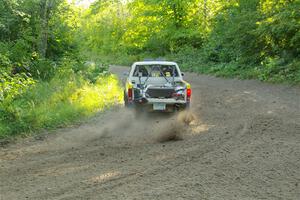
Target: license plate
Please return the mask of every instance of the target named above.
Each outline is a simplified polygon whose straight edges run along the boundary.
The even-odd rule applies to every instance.
[[[153,106],[153,110],[166,110],[166,104],[164,103],[154,103]]]

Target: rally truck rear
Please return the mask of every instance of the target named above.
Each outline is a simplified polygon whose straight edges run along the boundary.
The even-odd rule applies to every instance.
[[[124,92],[124,100],[125,106],[130,107],[137,109],[151,112],[155,111],[164,112],[172,112],[184,109],[189,108],[191,99],[191,88],[190,84],[183,80],[183,75],[180,70],[176,62],[156,61],[145,61],[143,62],[137,62],[132,65],[126,81],[126,84]]]

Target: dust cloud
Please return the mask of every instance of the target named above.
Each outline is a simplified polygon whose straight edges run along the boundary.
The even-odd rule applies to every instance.
[[[58,135],[51,140],[46,138],[47,146],[39,147],[38,148],[43,148],[49,150],[59,150],[63,151],[67,149],[77,148],[83,145],[91,145],[95,143],[101,143],[101,140],[108,139],[109,143],[119,145],[126,144],[130,145],[148,143],[152,143],[173,141],[182,140],[185,133],[187,133],[193,122],[197,120],[194,114],[189,111],[184,111],[176,113],[136,113],[133,109],[123,108],[114,109],[105,113],[105,119],[100,115],[91,122],[87,124],[83,124],[76,128],[72,129],[61,129],[67,134]]]
[[[108,123],[106,124],[101,133],[101,137],[108,137],[121,138],[124,140],[135,142],[143,140],[143,141],[154,142],[164,142],[171,141],[182,140],[184,134],[188,129],[190,124],[196,120],[196,116],[190,111],[184,111],[176,113],[136,113],[130,109],[124,108],[115,113],[116,117]]]

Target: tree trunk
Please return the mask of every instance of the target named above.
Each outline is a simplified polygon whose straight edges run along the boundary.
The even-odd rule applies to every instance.
[[[41,24],[39,44],[39,53],[42,58],[44,58],[46,57],[48,36],[48,25],[50,13],[51,0],[42,0],[41,3]]]

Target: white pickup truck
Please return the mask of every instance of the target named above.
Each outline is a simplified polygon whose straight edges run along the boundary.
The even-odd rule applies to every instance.
[[[183,80],[183,75],[180,70],[176,62],[156,61],[144,61],[142,62],[136,62],[132,65],[126,81],[126,84],[124,92],[124,100],[125,106],[129,107],[133,107],[138,110],[142,110],[150,112],[156,111],[165,112],[173,112],[175,111],[189,108],[191,100],[191,93],[192,93],[190,84]]]

